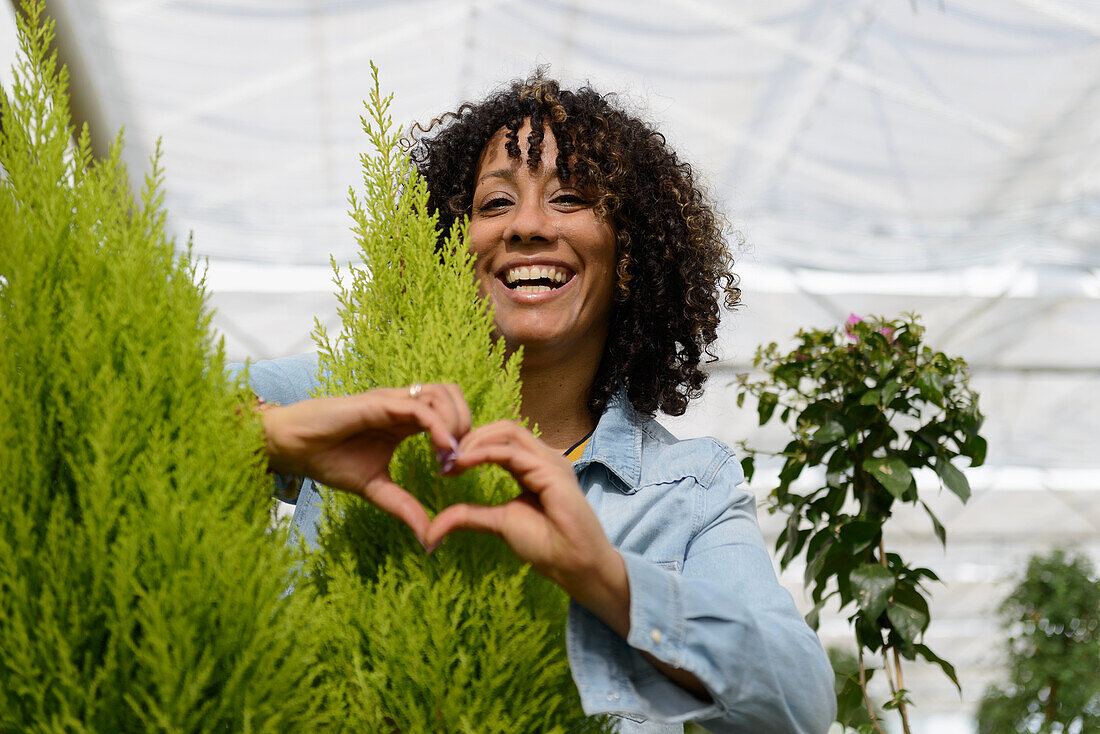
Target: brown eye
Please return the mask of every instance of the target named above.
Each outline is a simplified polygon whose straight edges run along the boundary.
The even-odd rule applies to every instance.
[[[478,212],[485,212],[495,210],[511,204],[510,200],[501,196],[494,196],[496,197],[491,197],[482,203],[478,208]]]
[[[585,206],[590,205],[588,201],[582,197],[573,193],[566,193],[555,197],[552,202],[573,206]]]

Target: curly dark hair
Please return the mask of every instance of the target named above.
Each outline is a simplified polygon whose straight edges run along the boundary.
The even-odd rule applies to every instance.
[[[732,309],[740,299],[737,276],[731,270],[733,262],[724,242],[726,221],[696,180],[692,167],[669,148],[664,135],[618,106],[614,95],[602,95],[587,86],[569,91],[540,71],[525,80],[514,82],[480,102],[464,104],[422,126],[417,124],[406,141],[411,159],[427,183],[430,194],[429,205],[439,213],[441,232],[447,232],[458,218],[469,215],[481,153],[495,133],[506,128],[506,149],[513,159],[521,156],[518,132],[529,117],[528,166],[539,167],[545,128],[551,129],[558,146],[556,165],[559,179],[595,193],[595,213],[609,218],[616,234],[617,295],[603,356],[587,399],[594,416],[601,414],[611,396],[622,387],[636,411],[652,416],[658,409],[672,415],[683,415],[689,399],[700,396],[707,374],[700,368],[703,355],[715,360],[710,348],[717,336],[721,299]]]

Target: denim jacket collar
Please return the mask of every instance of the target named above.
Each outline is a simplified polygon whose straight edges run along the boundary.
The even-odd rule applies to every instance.
[[[624,391],[620,391],[610,399],[606,408],[580,459],[574,463],[574,470],[578,475],[592,464],[597,463],[605,467],[615,480],[614,486],[626,495],[636,492],[641,480],[643,427],[648,420],[633,409]]]

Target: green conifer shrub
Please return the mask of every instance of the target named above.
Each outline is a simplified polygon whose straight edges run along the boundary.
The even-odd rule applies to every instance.
[[[225,384],[223,351],[210,338],[210,315],[190,257],[176,255],[165,231],[156,161],[139,201],[135,201],[120,159],[121,136],[105,160],[92,160],[86,128],[74,145],[67,103],[66,74],[48,50],[53,30],[39,3],[29,3],[19,26],[21,56],[0,107],[0,474],[6,492],[0,510],[0,732],[312,732],[322,727],[322,700],[310,690],[321,678],[316,644],[294,636],[292,621],[310,613],[308,594],[283,598],[293,568],[279,531],[269,532],[270,484],[264,474],[259,424],[233,385]]]
[[[430,557],[401,522],[358,499],[332,492],[320,538],[321,551],[311,558],[311,581],[329,603],[325,620],[314,627],[333,666],[346,727],[371,732],[530,732],[609,731],[608,720],[584,717],[566,659],[563,631],[568,598],[558,588],[525,567],[496,538],[466,533],[451,537]],[[476,425],[500,419],[518,419],[520,354],[506,356],[503,342],[492,338],[492,313],[477,294],[472,257],[464,244],[465,230],[457,226],[438,250],[438,217],[427,209],[427,187],[401,150],[388,110],[392,97],[381,97],[376,70],[364,124],[375,153],[362,158],[365,194],[350,193],[350,205],[364,265],[337,276],[341,333],[332,340],[318,324],[317,337],[324,393],[345,394],[377,387],[450,381],[461,385]],[[500,503],[517,495],[515,482],[498,467],[481,468],[458,478],[440,478],[433,449],[422,435],[397,447],[390,474],[433,514],[456,502]]]

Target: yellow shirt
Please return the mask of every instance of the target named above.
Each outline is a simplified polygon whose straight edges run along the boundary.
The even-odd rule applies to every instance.
[[[580,442],[567,451],[564,455],[570,462],[574,462],[580,459],[584,451],[586,445],[592,433],[587,434]]]

